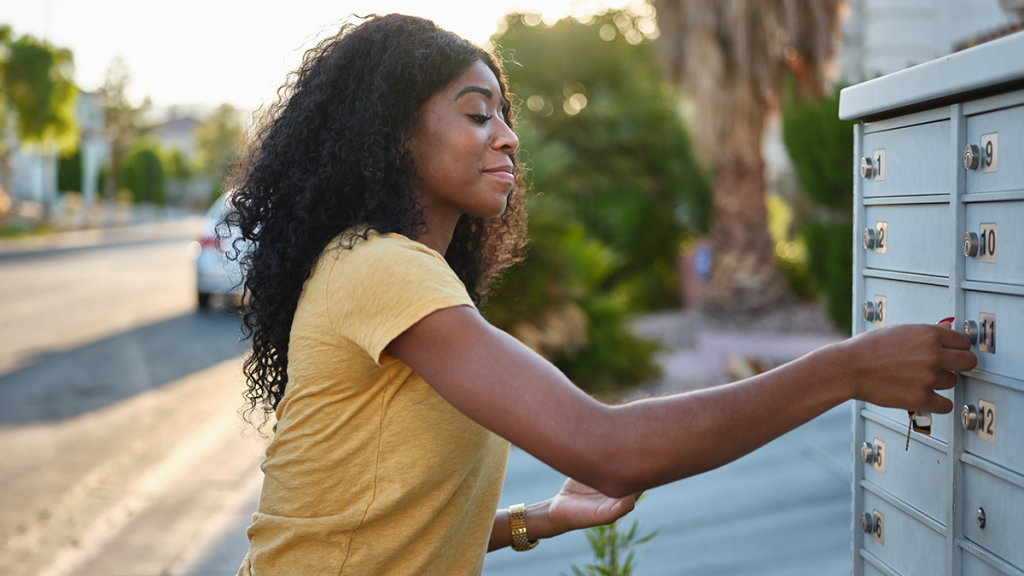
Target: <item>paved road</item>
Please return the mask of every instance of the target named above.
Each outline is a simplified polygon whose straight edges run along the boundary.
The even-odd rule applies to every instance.
[[[229,314],[196,314],[193,265],[185,249],[198,227],[198,219],[191,218],[107,234],[65,235],[48,244],[3,245],[0,254],[0,471],[0,564],[5,575],[165,574],[182,564],[203,539],[205,520],[258,474],[259,439],[241,434],[236,410],[240,399],[238,318]]]
[[[5,576],[207,576],[233,574],[246,548],[245,532],[259,492],[262,442],[237,416],[240,386],[237,318],[229,314],[196,314],[192,293],[194,273],[185,253],[191,224],[182,223],[180,232],[71,245],[34,254],[0,255],[0,467],[0,562]],[[651,491],[632,516],[645,532],[656,529],[661,533],[643,549],[639,575],[787,574],[841,575],[849,571],[849,408],[845,405],[734,463],[712,472]],[[499,551],[488,556],[484,575],[570,573],[570,565],[582,566],[592,559],[582,532],[550,540],[527,554]],[[556,491],[564,478],[520,450],[512,449],[501,505],[545,499]]]

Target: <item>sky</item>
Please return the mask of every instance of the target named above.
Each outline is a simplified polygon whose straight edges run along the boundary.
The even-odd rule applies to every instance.
[[[273,96],[288,71],[298,66],[304,48],[311,47],[317,37],[334,31],[348,14],[388,13],[397,12],[425,17],[481,45],[494,33],[504,13],[513,10],[540,12],[549,23],[571,13],[600,12],[603,6],[621,6],[629,0],[295,0],[280,1],[252,0],[0,0],[0,24],[10,24],[15,37],[28,34],[48,40],[51,44],[73,50],[76,84],[85,91],[98,90],[113,59],[119,55],[127,64],[132,79],[128,92],[129,100],[137,105],[148,95],[156,108],[174,105],[216,105],[226,102],[244,110],[252,110]]]

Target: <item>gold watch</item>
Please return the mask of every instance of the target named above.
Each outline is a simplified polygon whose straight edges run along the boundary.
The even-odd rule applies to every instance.
[[[538,545],[539,540],[535,540],[531,541],[528,539],[525,518],[525,504],[520,503],[510,507],[509,512],[512,540],[512,548],[517,551],[526,551],[532,549]]]

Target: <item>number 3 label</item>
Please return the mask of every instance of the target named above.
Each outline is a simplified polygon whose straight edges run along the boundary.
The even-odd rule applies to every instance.
[[[995,426],[996,422],[995,409],[995,404],[979,399],[979,422],[978,433],[979,437],[990,442],[995,442]]]

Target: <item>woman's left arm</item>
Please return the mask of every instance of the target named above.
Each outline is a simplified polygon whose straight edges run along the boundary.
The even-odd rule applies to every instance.
[[[639,494],[627,496],[623,498],[611,498],[569,477],[565,482],[557,495],[547,500],[526,506],[525,519],[528,540],[534,540],[550,538],[573,530],[609,524],[633,510]],[[488,552],[512,545],[509,509],[501,509],[496,512],[489,541]]]

